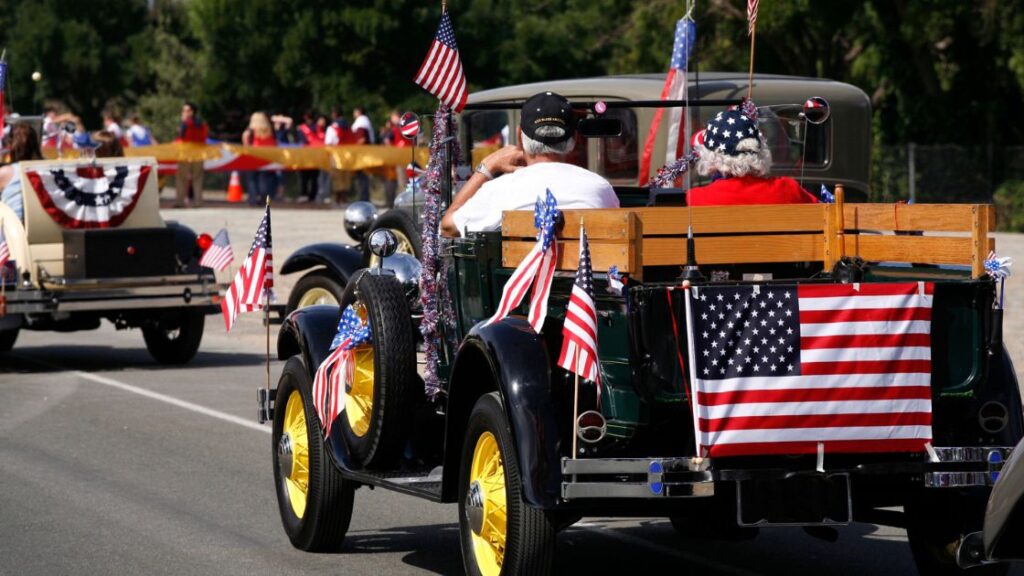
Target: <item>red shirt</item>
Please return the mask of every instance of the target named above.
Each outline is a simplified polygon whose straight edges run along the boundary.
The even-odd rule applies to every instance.
[[[299,129],[306,141],[306,146],[314,147],[323,146],[325,139],[325,134],[324,130],[318,127],[312,127],[307,124],[301,124]]]
[[[277,146],[277,142],[276,138],[272,135],[264,137],[260,137],[253,134],[252,139],[251,146],[258,147]]]
[[[184,142],[205,143],[208,135],[208,126],[203,122],[198,122],[193,118],[186,122],[181,123],[178,141]]]
[[[773,177],[765,178],[750,176],[719,179],[705,186],[693,188],[687,193],[687,206],[730,205],[751,205],[817,203],[817,199],[802,188],[794,179],[786,177]]]

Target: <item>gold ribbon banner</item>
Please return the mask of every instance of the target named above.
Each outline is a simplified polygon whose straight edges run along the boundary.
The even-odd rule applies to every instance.
[[[176,142],[142,147],[125,147],[124,152],[127,157],[155,157],[160,164],[217,160],[227,157],[247,156],[268,162],[279,163],[284,170],[335,169],[345,171],[371,170],[392,167],[402,167],[408,164],[413,156],[411,149],[381,145],[352,145],[321,147],[259,147],[225,144],[208,145]],[[415,152],[416,161],[421,166],[426,166],[430,152],[424,147],[418,147]],[[79,158],[79,150],[65,149],[62,155],[67,158]],[[45,158],[52,159],[58,157],[54,148],[47,148],[43,150]]]

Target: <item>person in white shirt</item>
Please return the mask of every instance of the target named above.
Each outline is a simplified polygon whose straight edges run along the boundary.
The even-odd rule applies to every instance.
[[[441,231],[444,236],[457,237],[468,232],[500,229],[503,210],[533,210],[537,198],[543,198],[548,188],[554,195],[560,209],[599,208],[618,208],[620,203],[609,181],[588,170],[564,161],[574,147],[577,120],[568,101],[559,94],[544,92],[531,97],[523,104],[518,146],[507,146],[488,155],[452,201],[441,222]]]

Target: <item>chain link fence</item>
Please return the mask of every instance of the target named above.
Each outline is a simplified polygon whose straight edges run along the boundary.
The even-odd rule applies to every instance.
[[[991,146],[921,145],[912,144],[876,147],[873,154],[870,201],[877,202],[968,203],[995,203],[997,210],[997,219],[1000,230],[1024,231],[1024,146],[1000,147]]]

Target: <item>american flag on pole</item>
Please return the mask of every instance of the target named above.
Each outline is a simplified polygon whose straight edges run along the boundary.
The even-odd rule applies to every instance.
[[[202,266],[208,267],[220,271],[224,270],[228,265],[234,261],[232,249],[226,229],[222,228],[215,236],[211,245],[202,256],[199,263]]]
[[[687,15],[677,21],[669,69],[660,99],[665,100],[683,100],[687,99],[688,85],[687,68],[689,58],[696,40],[696,27],[694,21]],[[673,107],[669,112],[665,164],[670,164],[683,155],[686,140],[688,109]],[[642,186],[648,183],[654,143],[661,121],[664,108],[657,108],[654,113],[641,159],[640,173]]]
[[[687,303],[691,375],[696,392],[699,420],[699,443],[709,456],[815,453],[820,447],[827,452],[921,452],[931,440],[931,328],[933,285],[929,283],[876,283],[866,284],[742,286],[690,288]]]
[[[351,305],[344,309],[340,318],[336,335],[331,345],[332,352],[320,365],[314,377],[313,388],[314,407],[327,437],[330,433],[332,422],[344,409],[346,385],[352,378],[351,371],[353,364],[353,348],[371,342],[371,334],[369,324],[364,324]]]
[[[4,234],[2,230],[2,222],[0,222],[0,273],[10,258],[10,250]],[[0,282],[3,282],[2,278],[0,278]]]
[[[2,134],[4,130],[5,110],[4,101],[6,88],[7,68],[7,64],[6,60],[0,60],[0,134]]]
[[[758,0],[748,0],[747,5],[748,33],[748,35],[752,35],[756,26],[758,11]]]
[[[442,15],[440,23],[431,47],[416,76],[414,82],[452,108],[456,112],[460,112],[465,105],[468,97],[467,85],[449,13],[445,10]]]
[[[596,306],[594,298],[591,257],[586,233],[581,224],[579,264],[567,308],[562,332],[563,343],[557,364],[568,371],[578,374],[582,378],[593,381],[598,384],[598,399],[600,399],[600,379],[598,359]]]
[[[230,331],[239,312],[248,312],[263,309],[263,298],[270,299],[273,285],[273,271],[270,208],[268,204],[247,257],[225,294],[221,304],[227,330]]]
[[[557,202],[550,190],[546,190],[546,196],[543,202],[538,198],[535,208],[535,225],[538,229],[538,241],[515,270],[505,285],[496,312],[486,323],[490,324],[502,320],[521,303],[528,289],[533,285],[528,318],[531,325],[536,332],[540,332],[547,314],[547,304],[553,278],[557,263],[557,242],[555,242],[554,225],[558,215]]]

